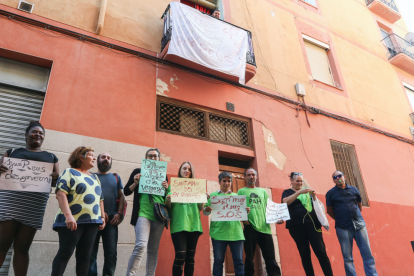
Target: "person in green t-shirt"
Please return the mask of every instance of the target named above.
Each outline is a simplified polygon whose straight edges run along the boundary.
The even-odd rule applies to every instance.
[[[147,250],[146,276],[151,276],[155,275],[155,271],[157,266],[159,245],[165,223],[157,220],[154,214],[154,206],[150,199],[150,196],[154,203],[165,203],[165,196],[153,195],[138,193],[139,189],[139,180],[141,176],[141,169],[137,168],[132,172],[128,181],[124,188],[124,194],[127,196],[134,193],[133,208],[131,216],[131,224],[134,226],[135,230],[136,239],[134,248],[128,263],[127,276],[137,275],[136,274],[141,262],[145,250]],[[151,148],[145,153],[145,158],[151,160],[160,160],[160,151],[155,148]],[[168,184],[167,179],[161,183],[166,190],[168,188]]]
[[[267,273],[270,276],[277,276],[281,275],[280,269],[276,261],[273,239],[271,232],[270,224],[266,224],[266,211],[268,196],[267,192],[263,189],[255,186],[256,181],[258,176],[256,170],[252,168],[248,168],[244,172],[246,187],[239,190],[237,195],[246,195],[247,206],[251,208],[251,210],[248,216],[248,221],[244,222],[244,232],[245,240],[244,244],[245,258],[245,276],[254,276],[255,272],[254,267],[254,258],[256,246],[258,244],[262,252],[263,258],[265,261]],[[283,224],[283,220],[278,222]]]
[[[212,241],[214,258],[213,271],[213,276],[222,276],[223,272],[223,265],[227,248],[228,245],[231,251],[235,273],[235,276],[244,276],[243,261],[243,243],[245,239],[243,233],[241,222],[237,221],[211,221],[210,228],[210,234]],[[237,195],[230,190],[233,178],[232,174],[228,172],[222,172],[219,176],[220,191],[211,193],[203,213],[204,215],[208,215],[212,212],[211,203],[211,198],[217,196]],[[248,214],[250,210],[248,206],[247,210]]]
[[[175,250],[175,257],[173,265],[172,274],[174,276],[182,276],[184,266],[184,276],[192,276],[194,272],[195,256],[195,251],[199,237],[203,232],[200,217],[200,211],[203,210],[204,203],[171,203],[171,184],[167,191],[166,207],[170,210],[172,219],[170,223],[171,229],[171,236]],[[180,167],[178,173],[178,177],[183,178],[195,178],[195,173],[192,164],[189,162],[184,162]]]

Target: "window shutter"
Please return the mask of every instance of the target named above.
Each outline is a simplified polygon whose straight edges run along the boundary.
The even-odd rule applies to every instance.
[[[309,63],[311,68],[312,75],[314,79],[330,85],[334,86],[333,76],[332,76],[328,58],[326,51],[322,48],[308,42],[304,41]]]

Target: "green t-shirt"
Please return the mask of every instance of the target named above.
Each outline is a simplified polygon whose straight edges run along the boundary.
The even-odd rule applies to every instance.
[[[171,234],[178,232],[184,231],[191,232],[199,232],[203,233],[200,217],[200,212],[198,208],[198,203],[171,203],[171,220],[170,224],[171,230],[170,229]],[[171,184],[167,191],[167,195],[172,194],[171,189]]]
[[[256,188],[250,188],[246,187],[238,190],[238,195],[246,195],[247,207],[251,207],[248,217],[250,223],[255,230],[267,234],[271,234],[271,229],[270,224],[266,224],[266,211],[268,196],[267,192],[264,189],[255,187]]]
[[[153,204],[150,203],[150,201],[149,194],[146,194],[140,193],[139,196],[140,207],[139,212],[139,217],[144,217],[150,220],[157,221],[159,221],[155,218],[154,213],[154,209]],[[163,203],[164,205],[164,197],[156,195],[152,195],[154,204],[155,203]]]
[[[245,240],[242,226],[240,221],[211,221],[210,226],[210,235],[214,240],[229,241],[236,241]],[[235,193],[227,194],[223,194],[216,192],[212,192],[208,201],[208,203],[204,206],[210,206],[211,208],[211,203],[210,198],[213,196],[221,196],[236,195]]]

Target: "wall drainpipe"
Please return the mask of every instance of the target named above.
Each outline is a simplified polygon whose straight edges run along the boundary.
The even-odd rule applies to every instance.
[[[13,245],[12,245],[7,253],[4,261],[2,266],[0,268],[0,276],[8,276],[9,274],[9,269],[11,265],[12,255],[13,249]]]
[[[104,22],[106,11],[107,4],[107,0],[102,0],[100,10],[99,16],[98,23],[97,27],[96,32],[97,35],[101,35],[103,28]]]

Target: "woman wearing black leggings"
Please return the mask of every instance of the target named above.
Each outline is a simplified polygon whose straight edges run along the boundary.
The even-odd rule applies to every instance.
[[[171,185],[167,191],[167,199],[166,206],[170,209],[172,214],[171,227],[171,235],[175,250],[175,259],[173,264],[172,275],[175,276],[182,276],[184,269],[184,276],[192,276],[194,272],[194,261],[197,243],[199,236],[203,233],[200,218],[200,212],[204,207],[204,203],[171,203]],[[183,178],[195,178],[195,175],[193,167],[190,162],[185,162],[179,167],[178,177]]]
[[[59,240],[59,249],[57,254],[54,259],[52,269],[52,276],[63,276],[67,265],[76,247],[76,276],[87,276],[89,268],[89,260],[93,246],[98,230],[102,230],[105,226],[105,220],[102,220],[101,216],[104,212],[103,201],[100,183],[98,177],[88,172],[93,168],[96,159],[92,148],[83,147],[79,147],[72,152],[68,161],[71,167],[70,169],[66,169],[60,176],[57,182],[56,193],[59,204],[59,208],[53,225],[53,229],[58,232]]]

